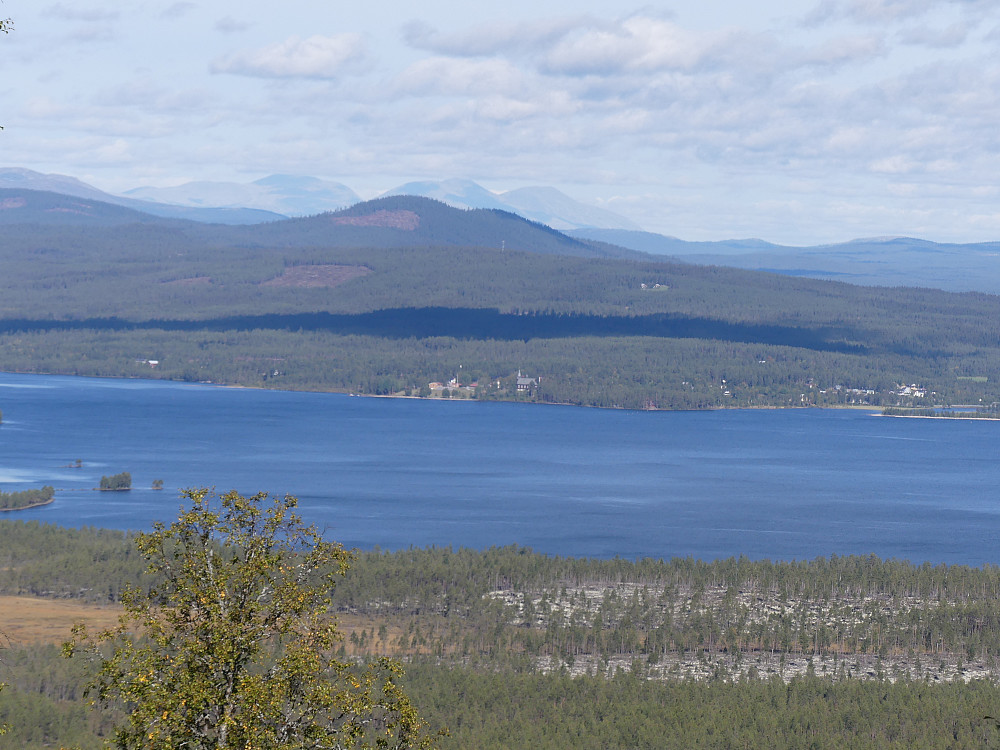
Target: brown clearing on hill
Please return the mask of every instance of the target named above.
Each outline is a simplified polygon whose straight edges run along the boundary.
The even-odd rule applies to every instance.
[[[117,606],[88,604],[77,600],[51,599],[39,597],[0,595],[0,632],[8,638],[11,645],[46,643],[60,644],[69,639],[71,626],[80,622],[86,623],[93,631],[116,626],[121,609]]]
[[[339,225],[366,227],[380,227],[411,231],[415,230],[419,227],[420,221],[419,215],[412,211],[406,210],[378,210],[371,214],[360,216],[340,216],[330,217],[330,222]]]
[[[261,286],[280,287],[335,287],[351,280],[371,273],[371,269],[364,266],[332,265],[300,265],[287,268],[280,276],[261,283]]]
[[[27,596],[0,595],[0,634],[7,637],[11,646],[48,643],[58,645],[69,639],[72,626],[83,621],[92,632],[116,626],[122,610],[119,605],[98,605],[71,599],[55,599]],[[336,615],[338,626],[343,634],[345,647],[351,656],[369,653],[404,655],[430,652],[428,647],[415,647],[401,648],[398,642],[406,631],[400,621],[342,613]],[[386,640],[374,639],[361,648],[349,640],[352,633],[378,631],[382,625],[386,625]]]

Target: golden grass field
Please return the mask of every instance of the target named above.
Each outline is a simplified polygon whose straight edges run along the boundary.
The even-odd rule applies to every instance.
[[[7,639],[10,646],[50,643],[58,645],[68,640],[72,626],[77,623],[85,623],[92,632],[116,625],[122,609],[115,605],[95,605],[69,599],[54,599],[38,597],[0,595],[0,631]],[[364,652],[398,655],[427,652],[425,648],[401,648],[395,643],[404,631],[400,624],[363,616],[340,614],[337,618],[348,654],[355,655],[363,651],[350,642],[349,637],[354,632],[377,630],[384,622],[387,626],[386,641],[373,641]]]
[[[7,638],[11,646],[44,643],[60,644],[69,638],[72,625],[81,621],[94,630],[114,626],[121,611],[120,607],[94,605],[73,600],[57,599],[23,596],[0,596],[0,630]]]

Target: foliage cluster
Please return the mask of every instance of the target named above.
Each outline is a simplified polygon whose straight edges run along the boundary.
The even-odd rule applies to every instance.
[[[329,614],[330,594],[352,557],[340,545],[324,541],[295,514],[296,498],[269,500],[264,493],[246,498],[233,491],[214,500],[207,490],[187,490],[184,495],[189,504],[175,523],[136,536],[136,546],[154,583],[149,588],[127,588],[123,598],[124,612],[118,627],[91,637],[83,625],[76,626],[65,654],[85,653],[99,668],[89,688],[102,706],[128,715],[113,731],[119,748],[269,748],[430,747],[431,741],[408,698],[396,685],[403,671],[388,658],[363,666],[334,659],[334,647],[341,637]]]

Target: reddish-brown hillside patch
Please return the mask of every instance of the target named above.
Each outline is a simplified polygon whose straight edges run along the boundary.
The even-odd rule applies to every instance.
[[[364,266],[332,265],[300,265],[288,268],[279,276],[261,283],[262,286],[286,287],[335,287],[348,281],[371,273],[371,269]]]

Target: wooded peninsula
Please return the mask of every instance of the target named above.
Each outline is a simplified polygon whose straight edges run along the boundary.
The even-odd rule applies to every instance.
[[[32,508],[52,503],[55,489],[51,486],[46,486],[40,489],[32,489],[14,492],[0,492],[0,511],[6,511]]]

